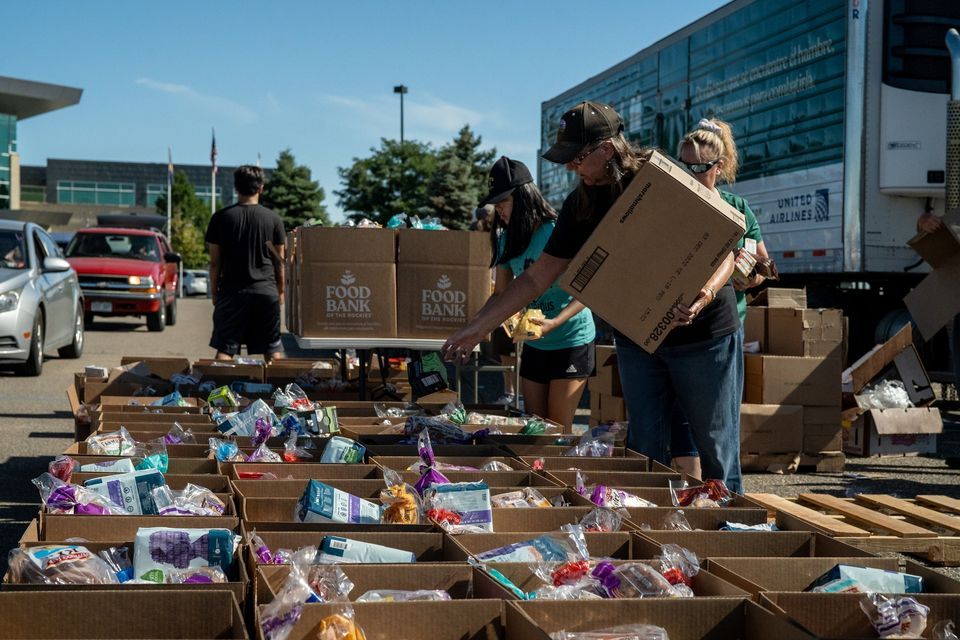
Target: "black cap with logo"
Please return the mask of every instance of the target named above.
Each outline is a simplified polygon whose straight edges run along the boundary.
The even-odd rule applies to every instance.
[[[579,152],[588,144],[613,137],[624,130],[622,118],[611,106],[599,102],[584,101],[566,112],[561,118],[556,141],[542,157],[547,160],[559,164],[566,164],[574,160]]]
[[[516,187],[533,182],[532,174],[524,163],[501,156],[492,167],[488,179],[489,194],[481,201],[480,205],[494,204],[506,198]]]

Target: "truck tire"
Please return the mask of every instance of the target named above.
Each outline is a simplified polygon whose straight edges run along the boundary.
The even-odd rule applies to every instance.
[[[169,326],[175,326],[177,321],[177,300],[175,296],[170,304],[166,308],[166,324]]]
[[[23,364],[18,366],[16,371],[18,375],[33,377],[39,376],[42,372],[43,364],[43,360],[44,318],[42,309],[38,309],[35,318],[28,357],[27,361]]]
[[[147,326],[149,331],[154,332],[162,332],[166,325],[166,307],[161,306],[159,310],[147,316]]]
[[[75,322],[72,342],[68,345],[58,349],[58,356],[65,358],[76,359],[82,357],[84,342],[84,323],[85,325],[83,310],[81,305],[76,312]]]

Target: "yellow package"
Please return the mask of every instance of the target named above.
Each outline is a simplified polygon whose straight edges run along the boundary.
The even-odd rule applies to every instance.
[[[542,326],[531,321],[534,320],[546,320],[543,312],[539,309],[528,309],[523,315],[514,332],[512,337],[514,342],[521,342],[527,340],[534,340],[539,339],[542,335]]]
[[[503,322],[501,326],[504,330],[507,336],[512,339],[523,316],[523,312],[521,311],[513,315]]]

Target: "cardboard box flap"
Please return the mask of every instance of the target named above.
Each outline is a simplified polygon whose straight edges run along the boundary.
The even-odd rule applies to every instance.
[[[168,381],[174,374],[185,374],[189,372],[190,368],[190,363],[189,359],[184,357],[164,356],[122,356],[121,361],[121,365],[125,365],[140,362],[144,364],[150,373]]]
[[[336,227],[303,227],[299,231],[298,238],[300,250],[298,256],[300,263],[355,263],[359,262],[370,263],[394,263],[396,258],[396,231],[392,229]]]
[[[858,393],[892,362],[896,355],[912,344],[912,328],[910,324],[906,325],[891,338],[881,345],[875,347],[850,366],[842,375],[844,390],[853,393]]]
[[[770,287],[759,292],[750,302],[750,306],[755,306],[773,308],[786,308],[803,309],[807,307],[807,298],[805,288],[800,289],[796,289],[776,287]]]
[[[397,264],[421,264],[471,266],[489,268],[492,257],[492,249],[488,234],[465,231],[452,230],[445,232],[411,229],[399,229],[398,234],[398,243]]]
[[[933,233],[921,232],[908,241],[908,245],[912,248],[933,268],[937,268],[944,264],[951,258],[960,254],[960,209],[954,209],[944,215],[942,219],[943,225]]]
[[[905,296],[904,301],[923,337],[928,341],[960,312],[960,252],[946,260],[929,274],[922,282]]]
[[[877,434],[882,435],[909,434],[938,434],[943,432],[943,423],[938,408],[930,409],[893,409],[871,410],[867,413],[872,420]]]

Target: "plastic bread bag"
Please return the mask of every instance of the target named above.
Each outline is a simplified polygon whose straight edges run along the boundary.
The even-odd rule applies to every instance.
[[[48,472],[56,478],[66,483],[70,483],[72,478],[72,474],[77,470],[79,465],[74,459],[67,455],[61,454],[48,464]]]
[[[470,444],[487,432],[483,430],[472,433],[464,430],[459,425],[444,417],[410,416],[406,419],[404,427],[404,434],[411,437],[416,436],[425,431],[429,432],[431,439],[441,444]]]
[[[480,471],[492,472],[501,471],[513,471],[513,468],[507,464],[501,461],[496,460],[492,460],[485,463],[480,467]]]
[[[284,452],[282,458],[284,462],[300,462],[312,459],[313,455],[303,447],[299,446],[298,441],[298,437],[296,433],[291,433],[285,442],[284,447]]]
[[[169,456],[166,443],[164,438],[158,438],[146,442],[137,444],[134,458],[135,462],[135,470],[141,470],[154,469],[163,474],[167,473],[169,465]]]
[[[191,483],[187,483],[182,491],[173,491],[166,485],[154,489],[151,493],[159,515],[165,516],[172,515],[201,516],[221,516],[225,513],[226,505],[219,497],[209,489],[195,485]]]
[[[614,565],[607,561],[601,561],[593,570],[591,574],[600,584],[609,598],[676,597],[681,595],[665,577],[652,567],[642,562],[630,562],[618,565]]]
[[[693,529],[682,510],[677,510],[667,515],[664,520],[664,530],[687,531],[692,531]]]
[[[379,589],[377,590],[368,591],[357,598],[354,602],[401,602],[424,601],[448,601],[453,600],[448,592],[441,590],[415,590],[409,591],[399,590]]]
[[[590,559],[583,528],[579,525],[570,524],[564,526],[559,530],[523,542],[515,543],[480,553],[474,556],[478,562],[500,563],[505,562],[518,562],[528,564],[542,562],[566,562]]]
[[[166,584],[221,584],[229,581],[223,570],[217,566],[210,567],[200,567],[184,570],[171,570],[166,573]]]
[[[420,524],[423,507],[420,495],[414,487],[404,482],[400,474],[390,469],[384,469],[384,478],[386,486],[380,493],[380,499],[385,508],[382,515],[382,522],[392,524]]]
[[[418,437],[418,454],[421,460],[419,467],[420,477],[417,481],[414,486],[417,492],[422,496],[427,489],[437,484],[447,484],[451,481],[434,468],[435,462],[435,458],[428,430],[423,430]]]
[[[620,531],[624,519],[630,514],[622,510],[618,512],[612,509],[603,507],[597,507],[589,512],[581,519],[579,524],[582,526],[585,532],[603,532],[607,533]]]
[[[247,458],[239,449],[238,445],[233,441],[211,437],[209,440],[209,446],[210,456],[220,462],[246,462]]]
[[[522,491],[519,490],[491,496],[491,503],[493,507],[500,508],[528,508],[531,506],[527,501]]]
[[[921,638],[927,624],[929,608],[910,597],[895,598],[881,594],[875,593],[864,596],[860,603],[860,607],[866,615],[880,638]]]
[[[626,625],[593,631],[559,631],[550,635],[551,640],[669,640],[666,630],[658,626],[643,624]]]
[[[246,459],[246,462],[255,462],[278,463],[283,462],[281,455],[273,451],[264,443],[259,445]]]
[[[39,491],[42,503],[47,513],[56,514],[81,515],[126,515],[124,509],[109,499],[79,485],[65,483],[46,472],[31,481]]]
[[[703,481],[703,485],[690,487],[685,480],[677,481],[669,481],[671,496],[674,506],[699,508],[710,507],[720,507],[729,503],[733,496],[722,480],[710,479]]]
[[[355,621],[355,615],[353,607],[348,604],[341,604],[335,613],[321,619],[318,628],[317,640],[366,640],[366,637]]]
[[[581,439],[578,444],[563,453],[564,456],[573,457],[612,457],[615,447],[615,437],[613,433],[609,432],[605,432],[594,434],[588,431]]]
[[[192,444],[196,443],[196,439],[190,428],[185,428],[176,421],[171,428],[164,436],[164,440],[166,444]]]
[[[860,408],[867,410],[874,409],[905,408],[910,408],[914,406],[906,390],[904,383],[899,380],[883,380],[867,388],[857,395],[857,402]]]
[[[312,411],[316,407],[315,403],[308,399],[307,395],[299,385],[295,383],[290,383],[283,389],[277,389],[272,396],[273,406],[279,409],[284,409],[295,412],[305,412]]]
[[[692,551],[675,544],[664,544],[662,548],[661,554],[658,558],[660,562],[660,572],[677,590],[692,589],[693,578],[700,572],[700,564],[697,555]],[[688,596],[693,597],[692,590]]]
[[[127,547],[111,547],[105,550],[101,550],[98,555],[110,568],[117,577],[118,582],[123,583],[133,580],[134,572]]]
[[[349,602],[349,596],[355,585],[337,564],[311,564],[307,570],[307,581],[315,597],[321,602],[327,603],[332,602]]]
[[[560,586],[549,585],[545,585],[533,592],[534,600],[600,600],[605,598],[592,589],[573,584],[558,585]]]
[[[85,441],[87,453],[94,455],[121,456],[133,456],[136,452],[136,442],[125,427],[121,426],[118,431],[106,433],[95,433],[90,435]]]
[[[319,599],[313,592],[308,582],[307,577],[310,566],[310,557],[316,549],[308,547],[294,552],[287,578],[277,592],[276,598],[261,609],[259,619],[260,629],[265,640],[285,640],[301,617],[304,604],[308,602],[319,602]]]
[[[109,564],[83,546],[73,545],[46,545],[23,549],[17,548],[11,550],[8,556],[8,567],[5,582],[16,584],[70,585],[99,585],[119,583],[118,577]]]
[[[552,561],[531,563],[529,567],[532,573],[543,582],[552,586],[571,585],[576,585],[589,577],[592,568],[588,560],[572,560],[574,561],[558,562]]]
[[[588,498],[595,504],[599,506],[617,510],[629,507],[634,508],[644,508],[655,507],[659,506],[652,502],[625,491],[603,485],[596,485]]]

